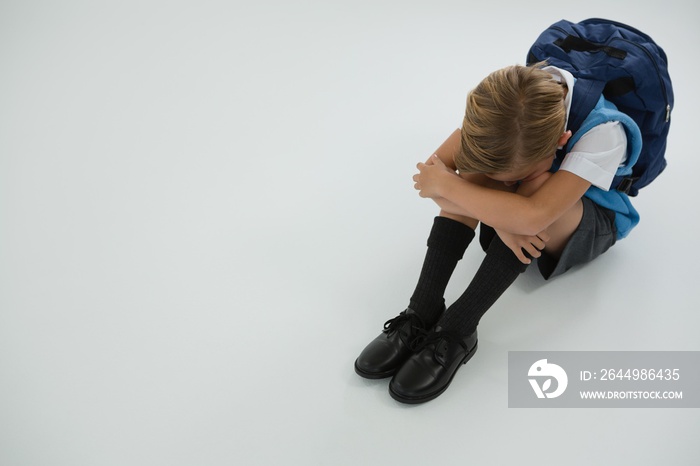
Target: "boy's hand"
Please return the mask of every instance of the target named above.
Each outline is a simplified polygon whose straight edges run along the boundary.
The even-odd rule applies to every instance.
[[[501,239],[514,253],[519,260],[525,264],[530,264],[531,260],[524,254],[523,250],[525,250],[531,257],[536,258],[541,256],[541,252],[544,248],[546,243],[550,238],[546,231],[543,231],[534,236],[526,236],[513,234],[498,230],[497,233]]]
[[[413,176],[414,188],[419,191],[420,197],[429,198],[441,197],[438,191],[440,185],[445,176],[456,176],[456,173],[445,165],[437,155],[433,154],[426,163],[418,163],[417,166],[419,173]]]

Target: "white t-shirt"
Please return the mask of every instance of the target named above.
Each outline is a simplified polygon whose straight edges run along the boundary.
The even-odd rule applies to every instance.
[[[559,169],[568,171],[588,181],[593,185],[607,191],[610,187],[618,167],[626,161],[627,151],[627,137],[623,125],[615,120],[596,126],[581,137],[565,157]],[[568,88],[565,100],[567,120],[567,125],[570,112],[571,102],[575,80],[572,74],[565,70],[550,66],[543,69],[549,72],[559,81],[564,80]]]

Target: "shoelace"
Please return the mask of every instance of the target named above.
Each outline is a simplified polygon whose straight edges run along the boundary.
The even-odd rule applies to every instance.
[[[458,336],[451,332],[445,331],[433,331],[429,332],[424,332],[418,336],[409,343],[409,346],[414,353],[417,353],[429,346],[435,344],[436,349],[441,340],[446,340],[449,342],[458,344],[466,349],[465,345],[461,339]]]
[[[398,332],[404,341],[409,345],[417,338],[419,338],[427,334],[423,320],[416,314],[407,314],[405,310],[397,316],[385,322],[383,332],[389,334],[394,332]],[[406,321],[411,321],[408,330],[404,329]]]

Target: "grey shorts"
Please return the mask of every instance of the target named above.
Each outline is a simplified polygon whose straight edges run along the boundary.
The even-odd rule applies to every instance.
[[[562,274],[575,266],[591,261],[609,249],[616,241],[615,213],[596,204],[586,197],[582,197],[583,215],[580,223],[565,247],[559,259],[547,254],[546,249],[536,261],[540,272],[546,280]],[[495,230],[487,225],[481,224],[479,239],[482,247],[485,251],[495,235]]]

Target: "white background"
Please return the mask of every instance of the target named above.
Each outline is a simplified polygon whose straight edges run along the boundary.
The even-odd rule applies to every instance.
[[[121,1],[116,2],[4,0],[0,3],[0,465],[390,465],[437,464],[700,465],[698,409],[508,409],[507,404],[507,352],[518,350],[699,350],[697,173],[698,169],[698,5],[693,1],[479,2],[463,1]],[[411,180],[417,162],[423,160],[460,124],[467,92],[491,70],[523,61],[530,44],[545,27],[562,18],[579,20],[595,16],[614,18],[648,32],[668,53],[676,96],[666,172],[634,201],[643,219],[632,235],[594,262],[547,283],[530,269],[482,319],[479,353],[460,370],[449,390],[432,402],[411,408],[392,401],[385,381],[366,381],[353,373],[353,360],[387,320],[405,308],[418,276],[435,207],[414,192]],[[460,294],[484,255],[474,242],[459,267],[445,297],[450,303]]]

